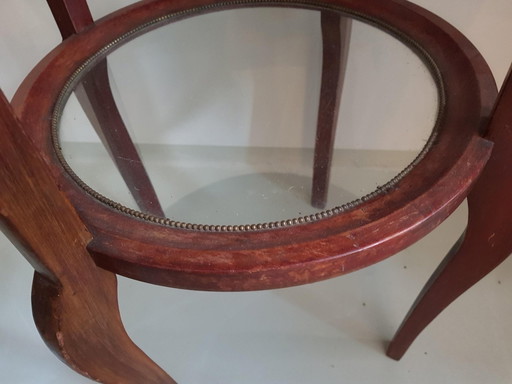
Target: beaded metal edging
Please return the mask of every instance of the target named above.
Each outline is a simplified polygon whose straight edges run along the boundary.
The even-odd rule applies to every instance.
[[[297,0],[237,0],[213,4],[173,13],[154,19],[127,32],[102,48],[77,68],[66,82],[57,99],[52,116],[51,137],[53,146],[57,157],[64,169],[77,184],[89,195],[112,208],[130,216],[158,224],[175,228],[211,232],[238,232],[262,230],[279,228],[313,222],[345,212],[390,190],[400,181],[422,160],[432,147],[436,139],[438,129],[444,113],[446,98],[442,75],[436,64],[427,51],[411,38],[395,28],[377,19],[344,7],[328,5],[317,1]],[[64,107],[73,90],[81,79],[80,74],[87,68],[102,58],[126,40],[149,28],[179,20],[183,18],[208,11],[230,9],[238,6],[284,6],[323,11],[337,11],[355,18],[384,30],[415,51],[418,56],[423,60],[434,79],[438,92],[438,110],[435,124],[428,140],[416,158],[398,174],[392,179],[372,192],[348,203],[315,214],[284,220],[265,223],[238,225],[219,225],[197,224],[177,221],[144,213],[125,206],[110,199],[91,188],[76,174],[66,161],[61,148],[59,137],[59,126]]]

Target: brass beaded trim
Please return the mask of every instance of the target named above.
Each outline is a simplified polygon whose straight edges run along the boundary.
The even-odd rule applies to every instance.
[[[443,77],[437,65],[428,52],[415,41],[397,29],[377,19],[344,7],[321,3],[317,1],[299,0],[235,0],[212,4],[173,13],[154,19],[127,32],[111,42],[98,51],[77,68],[67,81],[60,93],[55,105],[52,117],[51,139],[57,157],[64,169],[77,184],[89,195],[112,208],[130,216],[157,224],[180,229],[210,232],[242,232],[274,229],[315,222],[350,210],[391,190],[425,157],[436,141],[439,126],[444,114],[446,99]],[[369,194],[348,203],[310,215],[278,221],[254,224],[236,225],[213,225],[182,222],[141,212],[125,206],[108,198],[90,187],[75,173],[64,158],[59,138],[59,126],[64,107],[71,93],[80,80],[80,76],[83,71],[105,56],[128,39],[151,27],[162,25],[204,12],[232,9],[240,6],[250,7],[263,6],[284,6],[323,11],[335,11],[352,17],[381,29],[390,34],[411,48],[422,59],[432,75],[438,89],[438,110],[435,124],[428,140],[416,158],[395,177]]]

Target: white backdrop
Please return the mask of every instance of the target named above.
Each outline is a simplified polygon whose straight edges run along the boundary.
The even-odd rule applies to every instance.
[[[121,48],[110,59],[113,87],[119,98],[119,106],[133,135],[139,142],[160,144],[298,147],[312,147],[320,81],[321,55],[319,17],[317,13],[282,9],[259,9],[222,12],[189,19],[158,30],[131,43],[136,50]],[[398,42],[367,26],[357,23],[354,27],[337,138],[337,148],[415,150],[422,146],[430,129],[435,110],[435,91],[420,61]],[[45,0],[4,0],[0,5],[0,85],[10,98],[19,84],[30,70],[60,39]],[[489,63],[498,82],[502,82],[512,58],[508,37],[512,35],[512,3],[508,0],[416,0],[415,2],[438,14],[456,26],[477,46]],[[97,141],[91,130],[83,129],[88,122],[72,103],[66,114],[64,140],[92,142]],[[89,0],[91,9],[96,19],[132,1],[124,0]]]

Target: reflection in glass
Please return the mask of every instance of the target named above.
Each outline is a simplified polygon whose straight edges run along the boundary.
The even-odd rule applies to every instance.
[[[111,52],[107,56],[110,84],[119,111],[150,178],[165,216],[177,221],[208,224],[235,225],[278,221],[315,214],[322,211],[311,206],[311,180],[322,63],[320,13],[316,11],[279,8],[259,8],[224,11],[194,17],[164,26],[141,36]],[[428,69],[414,52],[392,36],[362,22],[354,21],[331,172],[327,208],[334,208],[364,196],[390,180],[414,160],[425,145],[435,124],[438,106],[437,89]],[[135,210],[139,207],[75,95],[71,95],[63,110],[59,133],[65,159],[79,178],[91,188],[109,199]]]

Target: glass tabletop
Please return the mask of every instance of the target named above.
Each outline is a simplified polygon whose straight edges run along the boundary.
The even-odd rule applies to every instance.
[[[424,59],[396,37],[362,20],[353,20],[336,134],[326,208],[315,208],[311,203],[315,140],[322,70],[322,43],[320,11],[270,7],[218,11],[178,21],[148,32],[107,52],[108,77],[102,84],[112,90],[114,105],[87,103],[87,76],[106,61],[92,61],[73,84],[77,91],[70,95],[60,114],[57,134],[63,157],[73,177],[97,198],[120,210],[143,211],[126,176],[120,173],[115,151],[109,141],[116,139],[116,124],[98,129],[97,109],[107,122],[118,111],[140,159],[124,158],[126,164],[142,163],[162,211],[145,212],[174,222],[213,225],[242,225],[280,221],[301,222],[294,219],[341,211],[344,206],[357,203],[397,177],[426,150],[437,120],[439,99],[436,83]]]

